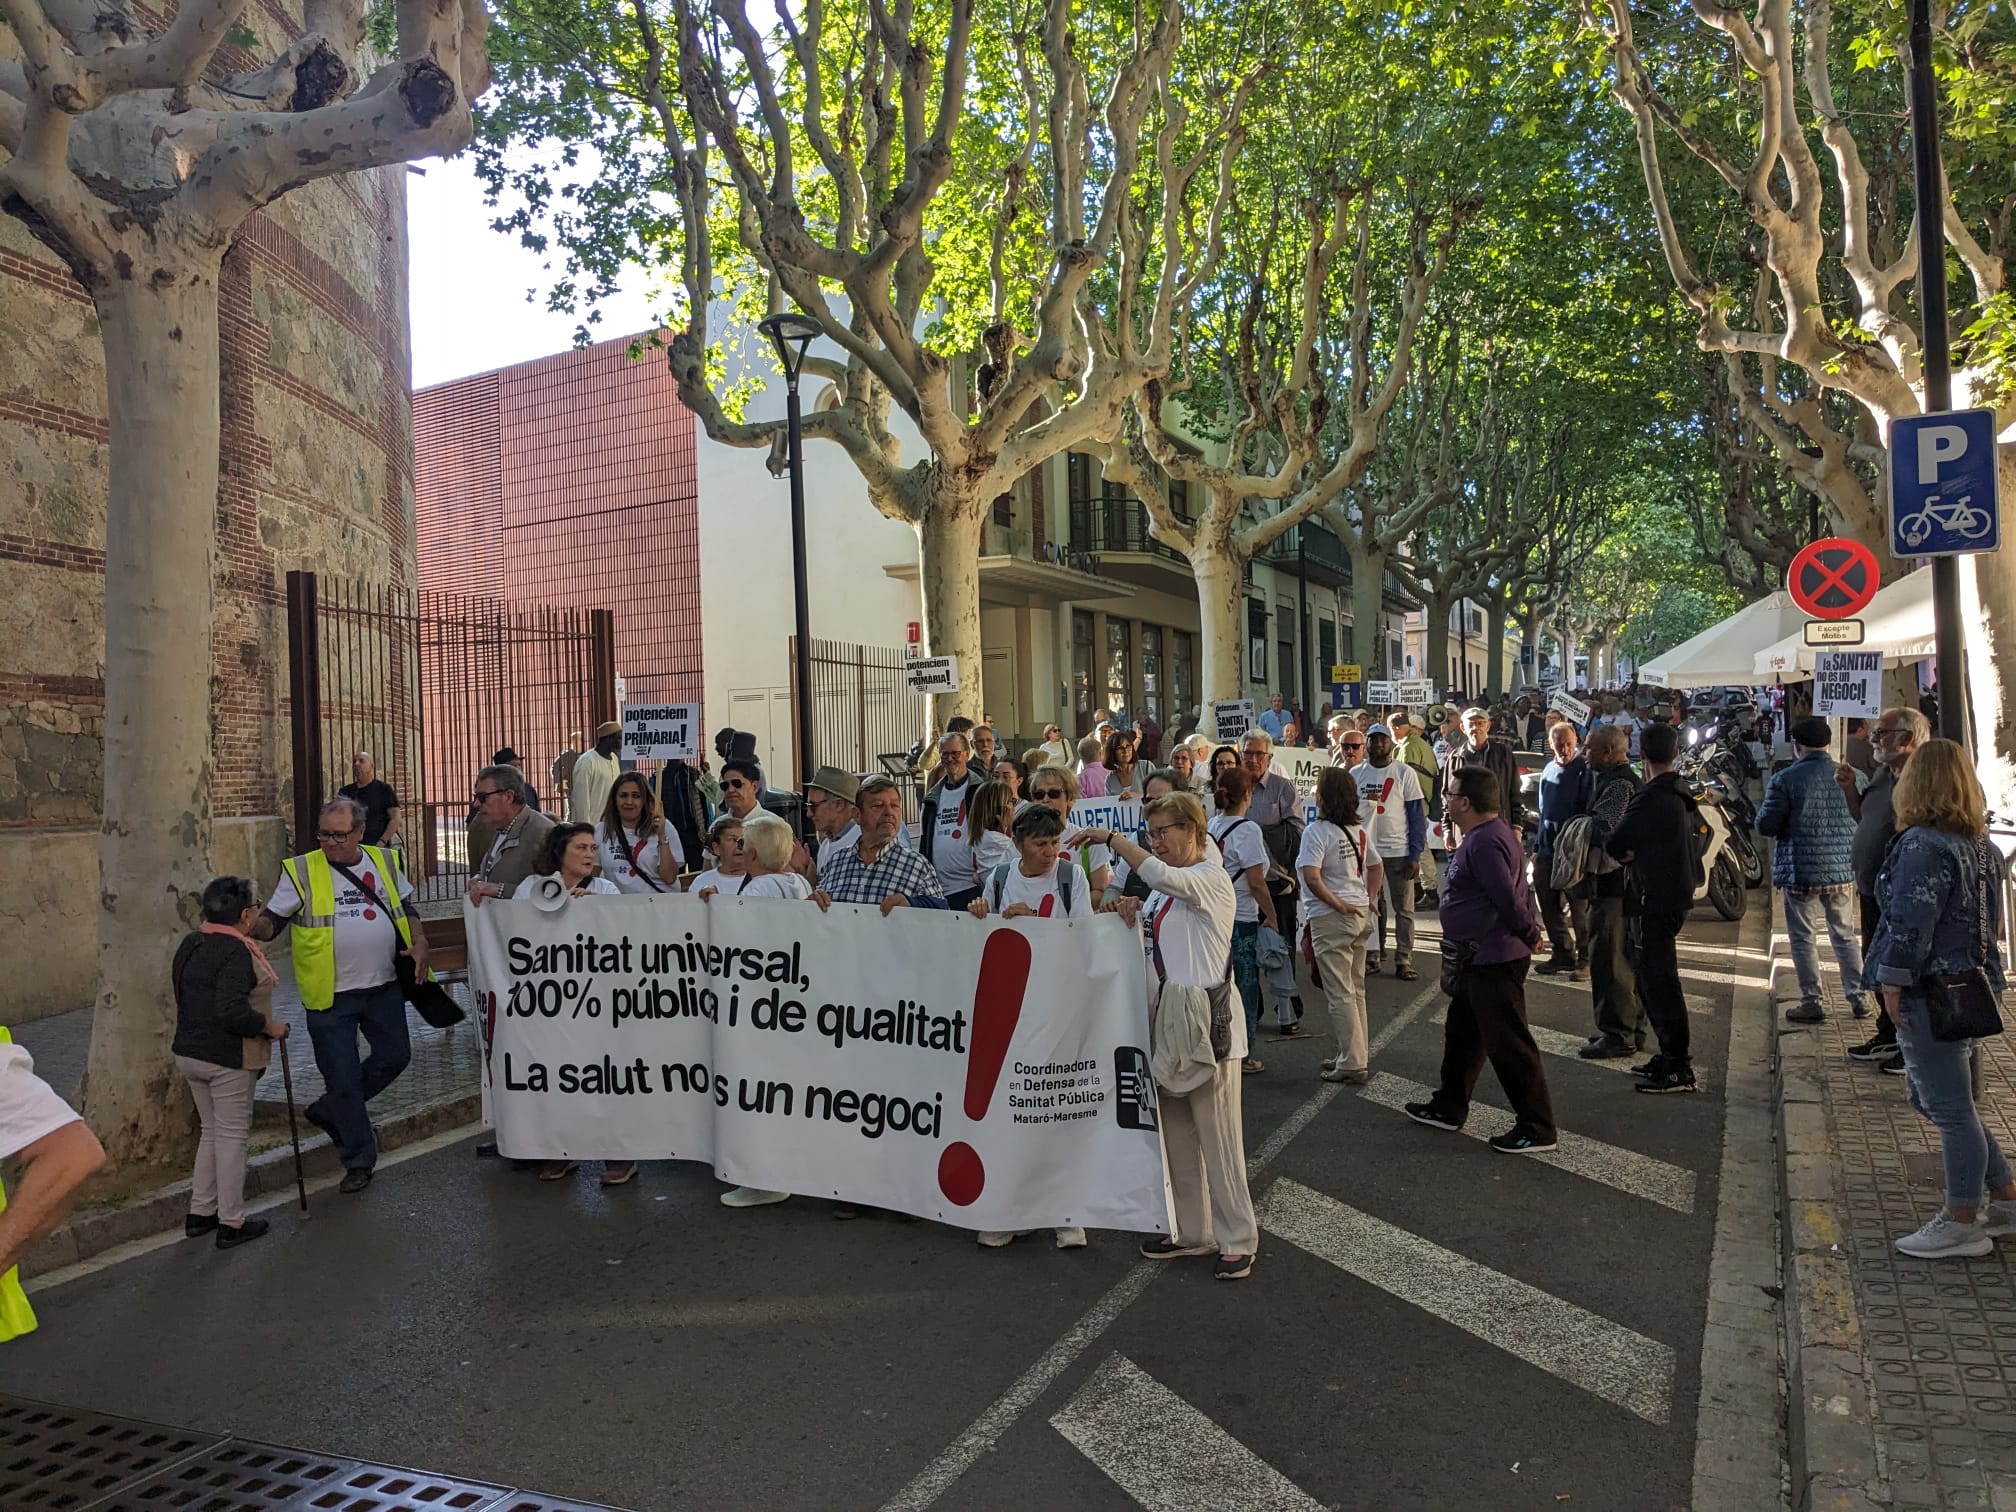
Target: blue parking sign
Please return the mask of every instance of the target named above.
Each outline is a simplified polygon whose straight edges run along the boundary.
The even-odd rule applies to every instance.
[[[1989,409],[1929,413],[1893,422],[1890,464],[1890,526],[1892,553],[1901,558],[1960,555],[1999,549],[1999,510],[1995,414]]]

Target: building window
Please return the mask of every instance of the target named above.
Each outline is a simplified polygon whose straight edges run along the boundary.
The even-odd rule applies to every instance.
[[[1249,678],[1259,684],[1267,681],[1267,624],[1268,616],[1264,601],[1257,599],[1249,599]]]
[[[1292,605],[1284,601],[1279,604],[1275,618],[1277,635],[1278,677],[1276,688],[1291,695],[1290,703],[1298,702],[1302,693],[1297,658],[1297,613]]]
[[[1172,634],[1171,706],[1173,717],[1179,721],[1188,717],[1196,699],[1193,667],[1194,641],[1190,633],[1176,629]]]
[[[1356,660],[1355,635],[1354,623],[1346,622],[1341,625],[1342,658],[1347,664]]]
[[[1072,696],[1076,727],[1081,731],[1090,731],[1094,676],[1093,615],[1085,611],[1074,611],[1072,617],[1073,654],[1072,659]]]
[[[1168,497],[1171,510],[1179,520],[1189,524],[1193,519],[1190,503],[1190,484],[1185,480],[1173,480],[1169,482]]]
[[[1402,642],[1397,639],[1389,639],[1386,666],[1390,668],[1397,668],[1403,665],[1403,651]]]
[[[1003,492],[994,499],[992,519],[995,525],[1002,528],[1011,527],[1013,522],[1013,492]]]
[[[1335,622],[1326,616],[1318,621],[1319,660],[1322,665],[1321,671],[1323,680],[1327,681],[1329,677],[1329,668],[1337,663],[1337,639]]]
[[[1106,669],[1107,711],[1116,713],[1129,707],[1129,670],[1132,659],[1130,623],[1123,618],[1109,617],[1107,624]]]
[[[1159,724],[1165,721],[1165,697],[1163,652],[1164,630],[1158,626],[1144,624],[1141,633],[1141,698],[1143,710]]]

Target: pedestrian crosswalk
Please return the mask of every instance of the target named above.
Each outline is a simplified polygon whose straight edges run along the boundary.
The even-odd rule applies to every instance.
[[[1209,1508],[1235,1512],[1319,1512],[1324,1506],[1244,1446],[1209,1417],[1118,1353],[1111,1355],[1050,1420],[1053,1427],[1141,1507],[1163,1509]]]
[[[1566,1033],[1529,1021],[1529,1028],[1539,1049],[1545,1054],[1570,1059],[1605,1070],[1629,1074],[1634,1064],[1643,1064],[1636,1057],[1592,1060],[1583,1060],[1579,1052],[1588,1042],[1586,1036]],[[1446,1023],[1446,1005],[1431,1016],[1431,1022],[1440,1025]]]
[[[1271,1187],[1259,1209],[1264,1230],[1469,1334],[1657,1425],[1670,1418],[1676,1356],[1669,1346],[1284,1177]]]

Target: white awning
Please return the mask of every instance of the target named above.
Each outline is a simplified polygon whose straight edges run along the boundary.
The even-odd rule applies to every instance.
[[[1758,680],[1801,680],[1811,675],[1817,650],[1857,650],[1881,652],[1885,667],[1907,664],[1935,655],[1936,645],[1931,566],[1921,568],[1881,588],[1860,616],[1864,626],[1864,641],[1857,647],[1807,647],[1803,642],[1803,627],[1757,653],[1753,673]],[[1985,654],[1985,629],[1979,609],[1972,568],[1963,558],[1960,575],[1963,639],[1969,654]]]
[[[1639,666],[1638,679],[1657,686],[1682,689],[1715,686],[1752,687],[1760,681],[1757,669],[1759,653],[1790,635],[1798,637],[1807,618],[1782,589],[1753,604],[1680,645]]]

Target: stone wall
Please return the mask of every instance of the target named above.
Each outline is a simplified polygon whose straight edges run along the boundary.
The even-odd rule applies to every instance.
[[[214,865],[271,884],[286,829],[279,819],[291,791],[284,574],[297,567],[352,580],[413,584],[413,469],[403,167],[312,185],[292,193],[249,222],[226,260],[220,282],[222,448],[213,579]],[[0,1022],[17,1022],[89,1003],[95,948],[95,840],[101,788],[104,528],[107,434],[102,350],[92,304],[57,258],[17,221],[0,213],[0,954],[9,964],[0,993]],[[277,4],[246,12],[269,46],[290,31]],[[18,55],[0,26],[0,57]]]

